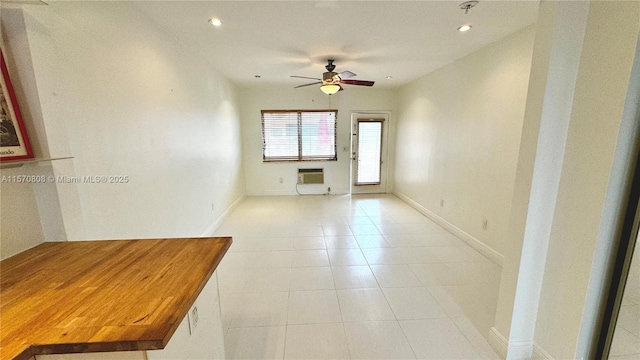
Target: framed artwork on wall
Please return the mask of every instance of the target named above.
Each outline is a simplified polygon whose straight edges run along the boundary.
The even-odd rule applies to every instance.
[[[26,129],[22,118],[9,75],[2,51],[0,50],[0,133],[0,161],[7,161],[29,159],[34,157],[27,135]]]

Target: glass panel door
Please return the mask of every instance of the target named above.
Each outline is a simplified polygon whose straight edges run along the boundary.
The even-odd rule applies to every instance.
[[[386,193],[386,178],[387,174],[386,163],[386,158],[387,154],[386,147],[387,138],[386,133],[389,120],[389,113],[383,112],[378,113],[352,113],[352,137],[351,148],[352,154],[351,158],[352,162],[351,170],[351,194],[363,194]]]
[[[382,133],[382,128],[383,122],[380,120],[374,120],[370,121],[358,121],[356,161],[356,174],[355,185],[379,185],[381,181],[381,167]]]

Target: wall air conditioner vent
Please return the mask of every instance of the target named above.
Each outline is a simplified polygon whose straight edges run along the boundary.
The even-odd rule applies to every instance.
[[[324,173],[322,168],[310,168],[306,169],[298,169],[298,184],[324,184]]]

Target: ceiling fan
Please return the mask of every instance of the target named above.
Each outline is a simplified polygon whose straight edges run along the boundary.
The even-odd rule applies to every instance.
[[[375,82],[374,81],[356,80],[350,80],[349,78],[356,76],[356,74],[350,71],[344,71],[340,73],[334,72],[335,66],[332,59],[328,59],[328,63],[325,67],[327,71],[323,73],[322,79],[318,78],[305,77],[301,76],[292,76],[290,77],[297,78],[317,80],[317,82],[310,83],[297,86],[295,88],[305,87],[313,85],[322,84],[320,88],[325,94],[331,95],[343,90],[341,84],[365,86],[373,86]]]

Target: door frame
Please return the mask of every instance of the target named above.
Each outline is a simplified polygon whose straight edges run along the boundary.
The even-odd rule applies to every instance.
[[[639,141],[640,133],[636,133],[635,149],[633,155],[635,159],[633,163],[634,168],[630,173],[630,184],[626,190],[626,203],[621,215],[622,221],[617,240],[617,249],[613,250],[615,258],[613,262],[613,268],[609,270],[610,281],[604,295],[604,305],[601,311],[602,320],[599,333],[595,341],[595,359],[606,360],[609,356],[621,307],[635,246],[639,246],[638,239],[640,228],[640,146]]]
[[[389,153],[388,149],[390,133],[391,111],[351,111],[350,138],[350,194],[364,194],[387,193],[388,187],[388,183],[389,163],[388,159]],[[356,150],[356,144],[357,126],[359,118],[383,118],[382,127],[382,136],[381,159],[382,162],[380,178],[381,181],[379,185],[354,185],[356,168],[354,159]]]

